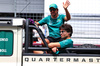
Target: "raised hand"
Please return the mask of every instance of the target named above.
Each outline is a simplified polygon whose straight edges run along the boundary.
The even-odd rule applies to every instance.
[[[70,4],[69,0],[66,0],[65,4],[63,1],[63,8],[65,8],[66,9]]]

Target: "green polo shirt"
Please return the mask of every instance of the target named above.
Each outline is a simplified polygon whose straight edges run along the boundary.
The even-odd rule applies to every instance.
[[[63,23],[64,25],[64,19],[65,15],[61,15],[63,14],[59,15],[56,19],[51,18],[51,15],[48,16],[39,21],[39,23],[40,25],[47,24],[49,31],[49,36],[52,37],[57,38],[61,37],[60,34],[59,26],[60,27]]]
[[[67,39],[59,42],[61,47],[62,48],[72,48],[73,46],[73,41],[71,39]],[[66,52],[64,51],[59,51],[55,52],[55,54],[64,53]]]
[[[62,49],[63,48],[72,48],[73,46],[73,41],[71,39],[67,39],[59,42]]]

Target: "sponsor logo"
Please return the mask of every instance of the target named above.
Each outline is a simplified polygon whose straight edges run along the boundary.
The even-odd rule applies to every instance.
[[[58,18],[57,22],[61,22],[60,18],[59,20]]]

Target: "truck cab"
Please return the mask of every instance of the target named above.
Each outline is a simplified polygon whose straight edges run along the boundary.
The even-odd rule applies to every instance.
[[[3,64],[4,66],[9,65],[13,66],[12,65],[14,66],[21,65],[22,61],[22,32],[23,28],[22,30],[23,22],[24,19],[20,18],[0,18],[0,64]]]

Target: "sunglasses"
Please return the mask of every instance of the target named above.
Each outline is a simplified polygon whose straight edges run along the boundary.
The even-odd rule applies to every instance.
[[[50,9],[50,12],[53,11],[57,10],[55,9]]]
[[[60,31],[60,33],[64,33],[66,31]]]

